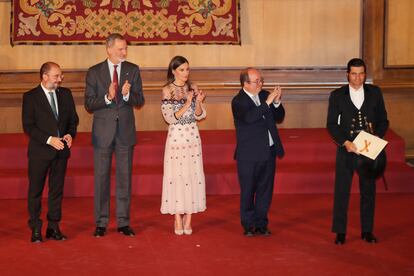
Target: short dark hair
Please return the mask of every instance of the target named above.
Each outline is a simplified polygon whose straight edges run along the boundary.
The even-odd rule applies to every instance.
[[[108,48],[113,46],[116,39],[121,40],[127,41],[126,40],[121,34],[117,33],[113,33],[109,35],[106,39],[106,47]]]
[[[244,69],[240,72],[240,83],[243,88],[244,84],[244,83],[250,81],[248,73],[250,69],[251,70],[255,68],[252,67],[248,67]]]
[[[51,69],[51,68],[55,67],[60,68],[60,66],[58,64],[54,62],[49,61],[42,64],[42,65],[40,69],[40,80],[43,80],[43,75],[48,73]]]
[[[180,66],[185,63],[189,64],[188,60],[185,57],[181,56],[176,56],[172,58],[169,64],[167,74],[167,83],[166,85],[173,83],[175,79],[173,72],[175,70]],[[190,83],[188,79],[187,83]]]
[[[347,72],[348,74],[351,70],[351,67],[364,67],[364,72],[366,72],[366,67],[365,63],[362,59],[358,58],[354,58],[350,60],[347,65]]]

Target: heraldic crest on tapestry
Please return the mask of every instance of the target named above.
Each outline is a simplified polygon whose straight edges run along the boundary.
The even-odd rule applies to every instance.
[[[239,0],[12,0],[11,45],[26,44],[83,44],[87,43],[96,44],[104,43],[106,37],[112,33],[121,33],[132,44],[240,44],[239,17]]]

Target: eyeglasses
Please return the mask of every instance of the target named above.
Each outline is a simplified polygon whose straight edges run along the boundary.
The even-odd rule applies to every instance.
[[[248,80],[247,83],[253,84],[253,83],[257,85],[265,83],[264,82],[264,78],[259,78],[261,79],[258,79],[254,81]]]
[[[53,75],[47,74],[50,78],[57,79],[61,78],[59,79],[63,80],[64,79],[64,75],[62,74],[57,74]]]

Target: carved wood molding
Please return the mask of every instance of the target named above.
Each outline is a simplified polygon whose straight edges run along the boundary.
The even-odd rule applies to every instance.
[[[260,68],[265,81],[264,89],[271,90],[277,84],[282,86],[284,101],[324,101],[328,99],[329,92],[347,83],[345,69],[331,68],[320,68],[314,69],[304,68],[300,69],[296,68],[286,68],[280,69]],[[206,101],[210,103],[230,102],[232,98],[240,89],[239,76],[240,68],[210,68],[208,69],[192,69],[191,77],[208,95]],[[22,94],[39,84],[39,73],[34,71],[4,71],[0,73],[0,106],[15,106],[21,104]],[[162,87],[165,83],[165,69],[149,68],[145,68],[141,70],[141,74],[143,81],[143,88],[147,103],[155,103],[160,100]],[[77,104],[83,104],[86,70],[64,70],[65,80],[64,78],[63,86],[70,88],[74,95]],[[414,87],[414,83],[396,79],[392,80],[381,80],[375,84],[379,85],[381,88],[390,90],[401,89],[408,91],[412,91]]]
[[[347,83],[344,69],[332,68],[324,68],[314,69],[304,68],[300,69],[296,68],[273,69],[269,68],[261,68],[261,73],[265,80],[264,89],[271,90],[276,84],[281,85],[284,92],[283,99],[286,101],[326,101],[329,95],[329,92]],[[232,98],[240,89],[239,76],[241,68],[210,68],[208,69],[192,69],[191,75],[191,79],[195,82],[205,91],[208,96],[205,102],[212,103],[225,103],[230,102]],[[21,104],[22,94],[39,84],[39,73],[34,71],[19,71],[13,72],[9,72],[0,72],[0,99],[1,97],[0,106],[11,105],[15,106]],[[161,98],[161,92],[162,88],[165,83],[166,73],[165,69],[159,69],[143,68],[141,72],[144,93],[147,103],[158,103]],[[64,70],[65,80],[64,78],[63,86],[70,88],[74,95],[77,104],[83,104],[86,70]]]

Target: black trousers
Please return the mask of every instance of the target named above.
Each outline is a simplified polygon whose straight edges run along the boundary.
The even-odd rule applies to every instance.
[[[29,159],[28,169],[29,179],[28,202],[29,220],[28,224],[31,229],[41,229],[42,225],[42,220],[40,220],[42,195],[45,184],[46,176],[49,176],[48,186],[49,190],[48,195],[48,211],[47,216],[48,224],[48,228],[56,229],[57,228],[62,216],[62,204],[64,181],[67,165],[67,158],[57,158],[50,160]]]
[[[241,223],[244,229],[249,229],[255,227],[267,227],[268,223],[268,217],[267,215],[271,204],[273,193],[273,186],[275,174],[276,160],[275,156],[270,152],[267,161],[255,161],[237,160],[238,175],[240,186],[240,209]]]
[[[352,179],[355,169],[355,159],[357,156],[353,153],[348,153],[344,147],[340,147],[337,149],[336,162],[335,187],[334,196],[333,219],[332,232],[337,233],[346,233],[347,227],[347,217],[348,207],[351,189]],[[361,232],[372,232],[374,223],[375,202],[376,188],[375,179],[362,177],[360,175],[359,179],[360,201],[360,216]]]

